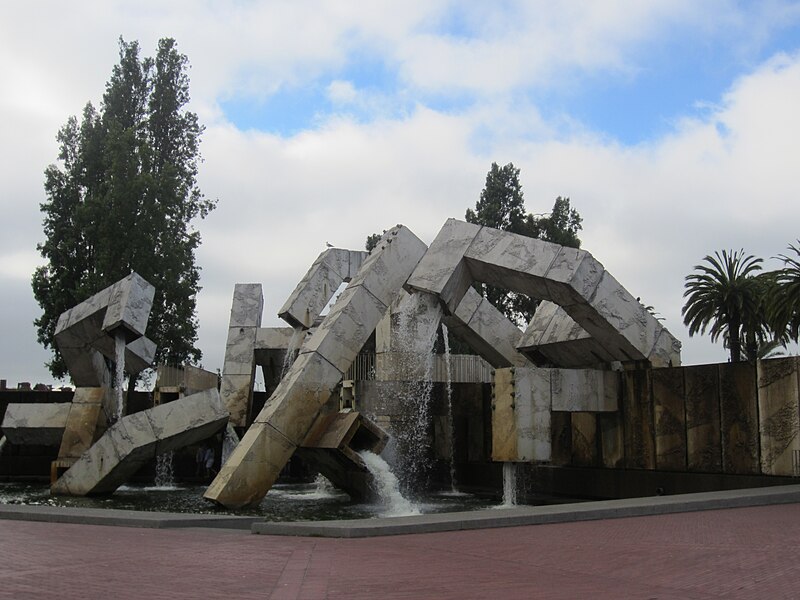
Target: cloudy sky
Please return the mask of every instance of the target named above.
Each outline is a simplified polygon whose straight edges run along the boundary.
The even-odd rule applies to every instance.
[[[0,227],[0,379],[52,382],[43,364],[49,355],[37,345],[32,320],[40,313],[30,288],[30,273],[42,262],[35,248],[42,239],[43,170],[57,158],[56,131],[88,101],[98,104],[118,54],[117,38],[140,41],[144,55],[153,55],[160,37],[174,37],[191,62],[192,107],[206,127],[200,185],[206,196],[218,199],[218,209],[198,225],[204,240],[198,255],[203,287],[198,299],[203,367],[221,368],[232,292],[235,282],[262,282],[265,296],[264,325],[280,325],[275,313],[326,243],[361,250],[367,235],[401,222],[429,243],[448,216],[460,218],[475,204],[492,161],[519,166],[528,212],[545,213],[558,195],[569,197],[584,219],[583,244],[635,296],[654,306],[683,345],[686,365],[726,360],[725,350],[703,338],[689,338],[680,316],[684,278],[707,253],[740,247],[778,267],[772,258],[800,237],[800,3],[674,0],[498,1],[407,0],[360,3],[319,0],[208,2],[137,1],[6,2],[0,22]]]

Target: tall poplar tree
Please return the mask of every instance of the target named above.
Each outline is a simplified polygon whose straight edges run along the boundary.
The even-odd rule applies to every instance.
[[[33,292],[44,313],[35,321],[39,342],[54,352],[48,367],[55,378],[66,376],[66,367],[52,339],[59,314],[135,270],[155,286],[156,294],[146,334],[158,345],[156,362],[198,362],[202,356],[197,344],[196,295],[200,289],[195,254],[201,240],[193,222],[206,216],[216,203],[204,197],[197,185],[200,137],[203,131],[196,114],[186,109],[189,98],[188,57],[178,52],[174,39],[160,39],[155,58],[141,58],[139,43],[119,40],[119,63],[113,67],[99,110],[88,102],[80,120],[72,116],[58,133],[59,161],[45,169],[45,202],[41,203],[45,241],[36,246],[47,264],[37,268],[32,277]]]

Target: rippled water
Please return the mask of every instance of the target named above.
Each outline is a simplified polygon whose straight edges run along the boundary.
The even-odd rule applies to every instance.
[[[0,483],[0,504],[16,504],[78,507],[215,514],[257,515],[273,521],[301,521],[381,517],[382,506],[352,502],[347,494],[333,489],[324,489],[314,483],[296,484],[276,484],[258,506],[250,509],[232,510],[220,508],[201,498],[206,486],[183,486],[165,487],[130,485],[123,486],[110,496],[92,497],[51,496],[47,485],[12,482]],[[417,501],[422,513],[458,512],[490,508],[497,504],[497,500],[466,494],[455,495],[448,492],[440,494],[430,494]]]

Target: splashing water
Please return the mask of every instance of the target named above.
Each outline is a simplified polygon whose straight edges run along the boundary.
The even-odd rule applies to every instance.
[[[124,413],[124,397],[123,388],[124,372],[125,348],[126,344],[125,340],[124,331],[120,330],[115,333],[115,365],[114,384],[116,399],[115,416],[115,420],[121,419]]]
[[[448,329],[443,322],[441,327],[444,345],[444,356],[446,372],[446,384],[447,412],[449,435],[449,451],[451,492],[457,493],[455,466],[455,431],[453,410],[452,397],[451,365],[450,362],[450,351],[448,335]]]
[[[421,514],[420,508],[413,504],[401,494],[397,477],[393,474],[388,464],[380,456],[368,451],[361,451],[359,454],[373,477],[376,495],[384,511],[379,515],[383,517],[400,516],[411,516]]]

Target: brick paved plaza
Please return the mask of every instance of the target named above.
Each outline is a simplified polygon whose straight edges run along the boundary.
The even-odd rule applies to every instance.
[[[226,598],[230,599],[275,598],[340,599],[441,598],[633,599],[800,598],[800,504],[781,505],[548,525],[357,539],[327,539],[253,535],[245,531],[198,529],[161,530],[0,520],[0,598]]]

